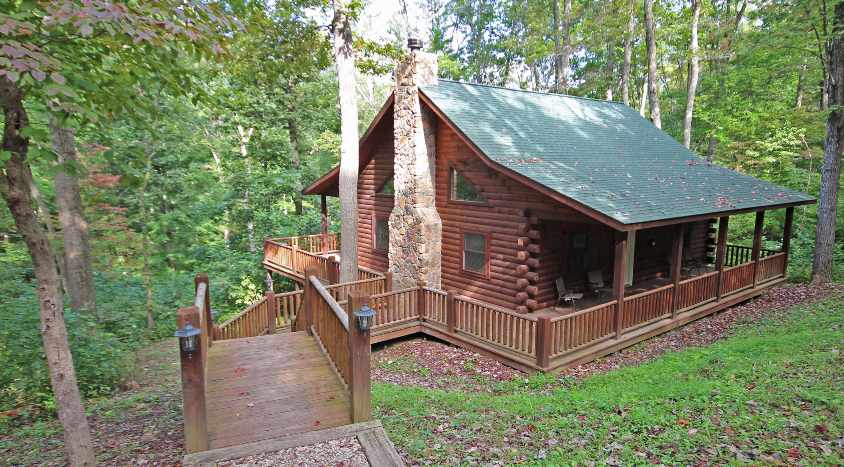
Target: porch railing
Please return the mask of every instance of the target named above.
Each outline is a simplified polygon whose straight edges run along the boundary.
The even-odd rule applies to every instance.
[[[318,248],[315,238],[322,239],[322,235],[314,235],[298,237],[288,237],[276,239],[264,238],[264,260],[265,266],[272,267],[303,278],[305,267],[314,266],[318,269],[317,275],[319,279],[330,284],[335,284],[339,282],[340,263],[335,259],[327,257],[321,255],[339,252],[339,234],[329,234],[329,250],[322,250],[321,243]],[[380,272],[360,267],[358,273],[358,280],[371,279],[385,276]]]
[[[296,247],[301,250],[311,253],[318,254],[326,254],[339,252],[340,248],[340,233],[329,233],[324,237],[320,234],[312,235],[267,239],[271,242],[283,244],[292,247]],[[328,247],[328,249],[324,249],[324,239]]]
[[[727,244],[725,252],[725,267],[731,267],[746,263],[751,262],[753,249],[752,247]],[[765,249],[760,249],[760,258],[765,258],[781,252],[777,250]]]

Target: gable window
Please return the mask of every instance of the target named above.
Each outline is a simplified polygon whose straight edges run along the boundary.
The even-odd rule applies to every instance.
[[[567,254],[567,266],[566,271],[569,276],[577,274],[581,274],[586,272],[586,264],[588,240],[588,236],[587,232],[578,232],[569,235],[568,249]]]
[[[462,231],[461,235],[462,241],[462,251],[463,255],[462,262],[462,269],[469,272],[486,275],[489,274],[488,266],[489,234],[485,232],[471,231]]]
[[[394,186],[394,177],[391,176],[376,192],[378,194],[395,195]]]
[[[450,200],[484,203],[487,202],[456,170],[452,168],[451,173]]]
[[[387,219],[375,218],[373,222],[373,249],[387,251],[389,248],[389,224]]]

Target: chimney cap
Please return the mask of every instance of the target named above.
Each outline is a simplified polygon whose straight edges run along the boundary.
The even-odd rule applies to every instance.
[[[421,39],[410,37],[412,38],[408,38],[407,44],[409,49],[413,52],[420,50],[423,48],[423,42]]]

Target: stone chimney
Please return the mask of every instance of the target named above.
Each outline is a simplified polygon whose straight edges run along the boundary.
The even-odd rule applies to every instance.
[[[394,180],[395,204],[389,220],[389,269],[393,272],[394,282],[404,287],[416,286],[416,281],[425,281],[429,287],[439,288],[441,283],[442,222],[435,205],[435,116],[432,110],[420,102],[418,85],[436,86],[438,70],[436,54],[421,52],[422,42],[417,39],[408,39],[410,53],[395,65],[394,131]]]

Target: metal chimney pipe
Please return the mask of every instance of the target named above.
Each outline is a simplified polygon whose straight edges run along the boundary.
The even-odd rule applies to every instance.
[[[421,50],[423,47],[423,41],[417,38],[408,38],[408,40],[407,45],[411,52],[415,52]]]

